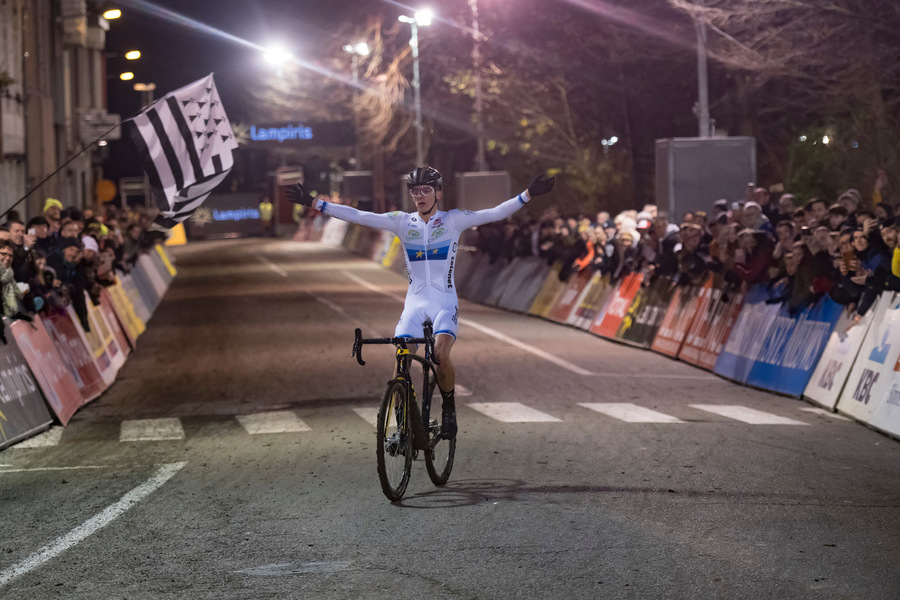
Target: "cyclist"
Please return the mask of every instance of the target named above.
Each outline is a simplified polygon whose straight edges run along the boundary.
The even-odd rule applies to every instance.
[[[300,183],[286,191],[291,202],[313,207],[323,214],[346,221],[392,232],[398,237],[404,250],[409,283],[404,308],[395,330],[395,337],[423,337],[422,323],[427,319],[432,320],[435,337],[434,355],[437,360],[437,382],[442,398],[442,437],[453,438],[457,432],[455,405],[455,371],[450,358],[450,351],[457,337],[458,321],[458,302],[454,278],[454,267],[460,234],[466,229],[509,217],[532,198],[550,192],[556,179],[538,175],[521,194],[492,208],[477,211],[459,210],[442,211],[436,206],[442,198],[442,176],[437,170],[429,166],[420,166],[408,174],[406,183],[417,212],[405,213],[397,211],[381,214],[367,212],[313,198]]]

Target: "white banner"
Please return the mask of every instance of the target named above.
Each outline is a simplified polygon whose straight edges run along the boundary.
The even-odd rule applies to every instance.
[[[876,314],[883,315],[884,311],[878,312],[879,307],[886,308],[892,297],[892,293],[884,293],[859,322],[851,327],[855,313],[844,311],[829,339],[823,354],[804,393],[805,397],[830,410],[834,410],[858,354]]]
[[[900,295],[886,293],[880,298],[877,310],[853,368],[840,397],[837,408],[841,412],[866,423],[870,423],[875,407],[883,402],[892,384],[891,378],[892,370],[900,357]]]

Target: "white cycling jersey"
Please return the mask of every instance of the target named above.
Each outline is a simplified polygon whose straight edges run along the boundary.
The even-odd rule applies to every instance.
[[[456,337],[458,313],[458,302],[454,277],[454,270],[460,234],[468,228],[507,218],[523,206],[530,197],[524,192],[492,208],[476,211],[461,210],[437,211],[426,224],[417,212],[407,213],[397,211],[389,213],[377,214],[319,200],[314,207],[324,214],[342,220],[392,232],[398,237],[404,251],[409,284],[404,311],[396,330],[395,336],[421,337],[422,322],[426,317],[432,320],[435,334],[448,333]]]

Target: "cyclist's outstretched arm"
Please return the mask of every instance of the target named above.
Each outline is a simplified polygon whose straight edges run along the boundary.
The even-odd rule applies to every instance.
[[[294,203],[312,207],[324,214],[341,220],[391,232],[397,234],[401,221],[402,213],[396,212],[380,214],[366,211],[361,211],[352,207],[331,203],[312,197],[301,184],[297,184],[287,190],[288,198]]]
[[[494,207],[477,211],[452,211],[454,222],[459,229],[465,229],[504,219],[510,216],[522,207],[532,198],[547,193],[552,189],[555,179],[537,176],[527,189],[517,196],[506,201]]]

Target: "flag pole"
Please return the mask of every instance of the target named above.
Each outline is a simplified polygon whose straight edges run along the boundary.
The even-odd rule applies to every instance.
[[[48,181],[79,156],[102,140],[108,134],[120,127],[125,123],[133,119],[144,110],[142,109],[129,118],[123,120],[102,134],[97,138],[82,148],[54,171],[48,175],[21,198],[0,215],[0,220],[13,210]]]

